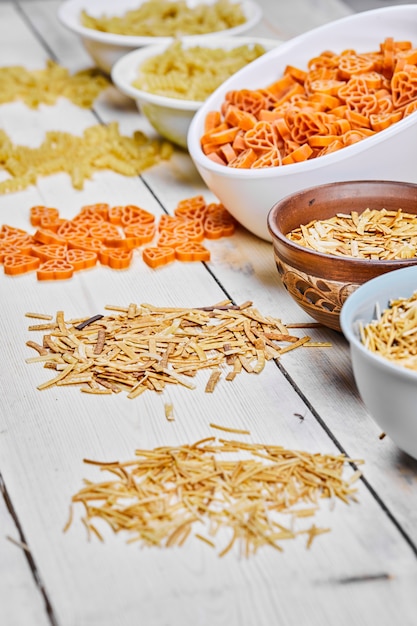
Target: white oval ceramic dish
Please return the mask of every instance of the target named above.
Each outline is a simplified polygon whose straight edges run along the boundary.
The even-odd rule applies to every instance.
[[[226,93],[231,90],[263,88],[277,80],[283,73],[288,64],[306,69],[308,60],[326,50],[341,52],[346,49],[354,49],[358,52],[378,50],[381,43],[389,36],[397,40],[410,40],[417,48],[417,5],[402,5],[358,13],[317,28],[284,43],[239,71],[223,83],[205,102],[195,114],[188,133],[188,150],[200,174],[207,185],[238,221],[251,232],[264,239],[271,241],[267,226],[267,213],[277,201],[300,189],[337,181],[367,179],[417,182],[417,113],[412,114],[383,131],[331,154],[299,163],[282,166],[257,169],[240,169],[228,167],[215,163],[205,156],[200,146],[205,117],[210,110],[219,110]]]
[[[62,24],[79,36],[85,48],[97,66],[109,74],[112,67],[121,56],[131,51],[146,45],[168,43],[172,41],[172,37],[150,37],[128,36],[105,32],[89,28],[83,26],[80,20],[80,14],[83,9],[96,17],[104,14],[111,15],[122,15],[129,11],[137,8],[147,0],[144,0],[86,0],[66,0],[59,6],[57,15]],[[199,35],[202,41],[219,35],[228,36],[235,36],[248,31],[258,23],[262,16],[262,11],[259,5],[253,0],[234,0],[240,4],[246,18],[245,23],[230,29]],[[199,4],[213,4],[216,0],[187,0],[188,6],[193,7]]]
[[[111,76],[114,83],[119,90],[135,100],[138,108],[146,117],[159,134],[183,148],[187,148],[187,136],[190,123],[195,113],[202,105],[202,101],[189,100],[167,97],[140,90],[132,85],[133,81],[137,78],[139,66],[147,59],[163,53],[169,45],[165,43],[144,47],[133,51],[123,56],[112,68]],[[211,48],[221,48],[225,50],[229,50],[242,45],[248,45],[261,44],[268,51],[282,43],[277,40],[241,36],[237,37],[218,37],[201,41],[200,37],[188,37],[183,43],[184,48],[197,46]]]
[[[360,339],[359,329],[360,324],[365,325],[375,318],[376,306],[382,311],[388,307],[391,300],[397,298],[409,298],[417,289],[417,265],[386,273],[365,283],[350,295],[342,307],[340,318],[341,327],[344,335],[349,342],[353,372],[357,387],[367,410],[378,425],[402,450],[417,459],[417,372],[396,364],[374,353],[364,346]]]

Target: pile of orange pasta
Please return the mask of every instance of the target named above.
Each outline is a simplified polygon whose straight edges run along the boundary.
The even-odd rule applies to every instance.
[[[204,133],[200,139],[202,150],[214,162],[234,168],[258,168],[279,166],[303,161],[328,154],[362,140],[387,128],[417,110],[417,49],[408,41],[396,41],[388,36],[377,51],[359,53],[348,49],[338,55],[328,50],[309,60],[307,70],[288,65],[282,77],[263,89],[252,90],[246,89],[228,91],[219,111],[210,111],[206,116]]]
[[[67,220],[60,217],[58,208],[34,205],[30,210],[30,222],[36,229],[33,235],[22,229],[6,225],[0,226],[0,261],[3,265],[4,273],[13,276],[35,271],[39,280],[59,280],[72,278],[74,272],[94,267],[98,263],[116,270],[127,269],[132,262],[134,249],[141,248],[143,261],[153,269],[175,261],[210,261],[210,252],[203,243],[204,239],[216,239],[234,234],[236,222],[221,203],[207,203],[201,195],[179,201],[172,215],[162,215],[157,222],[153,214],[136,205],[110,206],[105,203],[84,206],[73,219]]]

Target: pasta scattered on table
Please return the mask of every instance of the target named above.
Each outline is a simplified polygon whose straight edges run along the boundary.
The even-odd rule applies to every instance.
[[[223,557],[234,548],[243,557],[248,558],[267,546],[282,552],[282,542],[302,536],[306,536],[306,548],[310,548],[316,537],[331,530],[309,521],[318,513],[322,499],[339,500],[347,504],[357,501],[357,481],[362,473],[354,467],[363,461],[352,461],[343,454],[325,454],[286,449],[279,445],[252,443],[208,437],[192,444],[136,450],[134,459],[123,462],[116,461],[102,462],[87,459],[83,461],[110,475],[99,480],[84,480],[84,486],[71,498],[73,503],[83,504],[85,515],[81,518],[87,530],[89,539],[93,536],[104,542],[99,524],[107,524],[113,532],[126,534],[127,543],[150,547],[178,547],[183,545],[194,530],[195,537],[214,549],[219,549],[218,556]],[[68,521],[63,530],[67,531],[73,520],[73,504]],[[346,476],[349,464],[355,471]]]
[[[32,206],[30,210],[30,223],[37,229],[32,233],[5,223],[0,228],[0,263],[8,276],[15,276],[36,271],[38,280],[64,280],[72,278],[74,272],[92,268],[100,264],[115,270],[125,270],[132,264],[134,251],[142,247],[142,258],[150,268],[157,268],[176,260],[190,262],[210,260],[210,251],[203,243],[205,239],[217,239],[234,235],[236,222],[220,202],[207,203],[202,195],[178,201],[173,215],[162,214],[158,221],[153,213],[133,204],[110,206],[106,202],[82,206],[80,212],[71,219],[61,218],[58,208],[41,205]]]
[[[38,108],[40,104],[53,105],[61,97],[68,99],[78,106],[85,108],[90,108],[99,94],[112,84],[98,68],[91,68],[79,71],[71,75],[68,69],[48,59],[44,69],[29,70],[22,66],[10,66],[0,67],[0,104],[21,100],[30,108]]]
[[[167,385],[173,384],[194,390],[200,373],[218,371],[215,382],[209,377],[205,391],[211,394],[223,375],[227,385],[243,372],[258,375],[264,370],[266,362],[278,358],[290,351],[310,344],[310,336],[293,336],[280,319],[262,315],[249,301],[237,306],[227,300],[208,307],[192,308],[160,307],[147,303],[139,305],[132,303],[127,307],[109,305],[104,307],[112,312],[105,316],[65,320],[63,311],[58,311],[53,322],[29,326],[29,331],[46,331],[42,344],[28,343],[40,354],[27,360],[28,363],[40,363],[56,372],[55,376],[38,386],[39,390],[67,385],[80,387],[82,392],[92,394],[110,394],[125,391],[131,400],[148,390],[161,393]],[[320,347],[317,343],[311,342],[314,347]]]
[[[110,170],[125,176],[135,176],[162,161],[170,158],[173,152],[173,146],[168,142],[148,138],[142,131],[135,131],[131,137],[121,135],[117,121],[106,125],[97,125],[87,128],[80,137],[67,132],[55,131],[48,131],[40,146],[35,148],[13,144],[6,132],[0,129],[0,170],[9,174],[9,178],[0,181],[0,194],[17,192],[30,186],[35,185],[39,177],[65,172],[70,176],[73,187],[77,189],[83,189],[85,181],[92,178],[94,173],[103,170]]]

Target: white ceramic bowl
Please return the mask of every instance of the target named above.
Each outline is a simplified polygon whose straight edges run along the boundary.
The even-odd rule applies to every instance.
[[[230,90],[263,88],[277,80],[283,73],[288,64],[306,69],[308,60],[326,50],[337,52],[354,48],[359,53],[379,49],[380,43],[390,36],[397,40],[409,40],[417,47],[417,5],[402,5],[358,13],[321,26],[284,43],[236,73],[214,92],[197,112],[190,126],[188,137],[189,152],[201,176],[209,188],[243,226],[256,235],[266,240],[271,240],[267,225],[267,215],[272,206],[282,198],[304,188],[337,181],[367,179],[417,182],[417,114],[412,114],[383,131],[331,154],[299,163],[288,165],[258,169],[240,169],[228,167],[215,163],[205,156],[200,146],[200,139],[203,133],[204,121],[209,110],[219,110],[226,93]]]
[[[85,10],[96,17],[103,15],[124,15],[126,11],[138,8],[146,0],[94,0],[65,0],[58,8],[58,18],[68,29],[80,36],[83,45],[97,66],[109,74],[112,67],[121,56],[131,51],[146,45],[161,43],[169,43],[173,39],[169,37],[149,37],[127,36],[100,31],[85,27],[81,24],[80,17],[81,10]],[[232,36],[246,32],[255,26],[262,17],[262,11],[259,5],[253,0],[233,0],[240,4],[246,18],[246,22],[236,27],[221,31],[199,35],[202,41],[219,35]],[[193,7],[199,4],[213,4],[216,0],[187,0],[187,5]]]
[[[354,377],[358,389],[367,410],[383,431],[404,451],[417,459],[417,372],[395,364],[372,352],[361,343],[359,332],[359,323],[365,325],[375,318],[375,308],[377,303],[381,311],[385,310],[393,298],[409,298],[417,289],[417,265],[386,273],[365,283],[349,296],[342,307],[340,319],[342,331],[349,343]]]
[[[113,67],[111,73],[112,80],[118,89],[135,100],[138,108],[146,117],[159,134],[183,148],[187,148],[187,136],[189,127],[194,114],[202,105],[202,101],[189,100],[166,97],[135,88],[131,83],[137,78],[139,66],[147,59],[163,53],[170,45],[165,43],[147,46],[130,52],[117,61]],[[196,46],[210,48],[218,48],[229,50],[242,45],[261,44],[268,51],[279,45],[281,41],[247,36],[231,37],[219,37],[203,40],[198,36],[186,38],[183,43],[184,49]]]

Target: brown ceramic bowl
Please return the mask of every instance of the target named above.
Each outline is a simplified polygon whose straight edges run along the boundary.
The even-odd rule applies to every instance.
[[[320,253],[297,244],[287,238],[287,234],[294,229],[311,221],[327,219],[338,213],[350,213],[353,209],[360,214],[366,209],[376,209],[399,210],[417,215],[417,184],[387,181],[357,181],[337,182],[304,189],[284,198],[273,206],[268,215],[267,224],[272,238],[274,255],[278,271],[287,290],[297,303],[312,317],[322,324],[335,330],[341,331],[339,317],[341,308],[346,298],[362,284],[371,279],[387,272],[411,265],[417,265],[417,258],[388,261],[360,259]]]

